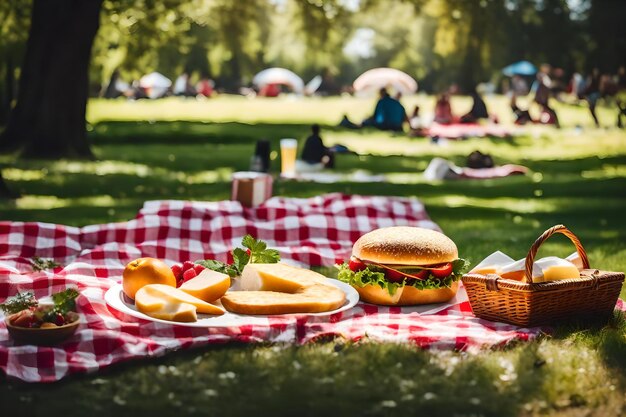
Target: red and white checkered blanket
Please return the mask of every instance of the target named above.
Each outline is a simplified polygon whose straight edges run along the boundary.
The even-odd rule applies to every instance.
[[[349,256],[354,241],[363,234],[375,228],[394,225],[409,225],[437,229],[417,199],[331,194],[308,199],[272,198],[259,208],[246,209],[236,202],[155,201],[146,203],[135,219],[127,222],[85,226],[81,228],[41,223],[0,222],[0,302],[19,291],[33,290],[38,298],[60,291],[69,286],[77,286],[81,294],[77,302],[82,321],[77,333],[65,343],[52,347],[16,345],[9,338],[3,319],[0,323],[0,368],[9,376],[32,382],[53,382],[73,373],[91,372],[127,359],[163,355],[170,350],[231,341],[304,343],[325,336],[337,335],[354,341],[364,338],[382,341],[411,342],[424,348],[469,349],[504,344],[513,340],[527,340],[537,335],[540,329],[524,329],[474,318],[462,289],[454,303],[433,309],[381,307],[360,303],[353,309],[327,317],[286,316],[269,318],[263,325],[203,329],[162,324],[126,317],[109,310],[103,299],[105,291],[120,280],[125,264],[135,258],[146,256],[162,258],[170,263],[209,258],[225,261],[231,248],[238,245],[245,234],[252,234],[280,250],[283,260],[314,266],[329,266]],[[48,271],[34,272],[30,261],[34,256],[53,259],[64,266]]]

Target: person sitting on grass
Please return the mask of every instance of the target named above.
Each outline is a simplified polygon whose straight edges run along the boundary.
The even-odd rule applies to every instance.
[[[307,138],[302,152],[301,159],[308,164],[311,165],[321,164],[325,168],[334,168],[334,152],[325,146],[321,137],[320,136],[320,126],[314,123],[311,127],[312,134]]]
[[[434,116],[434,122],[440,124],[449,124],[453,123],[454,119],[451,108],[450,99],[449,93],[445,92],[440,95],[437,100],[435,105]]]
[[[527,123],[533,123],[535,122],[532,118],[528,110],[529,109],[524,110],[520,108],[517,104],[517,97],[514,92],[511,96],[511,100],[510,105],[513,112],[515,116],[515,121],[513,122],[517,125],[523,125]]]
[[[482,119],[488,119],[489,116],[486,105],[484,101],[476,89],[475,86],[470,93],[473,100],[471,111],[459,118],[461,123],[475,123]]]
[[[381,130],[402,131],[404,122],[407,121],[406,111],[399,101],[391,97],[385,88],[381,88],[379,91],[380,97],[376,105],[373,116],[366,119],[362,122],[362,127],[370,126],[375,127]]]

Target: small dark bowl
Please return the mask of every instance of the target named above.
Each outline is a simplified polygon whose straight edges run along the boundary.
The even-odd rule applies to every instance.
[[[68,338],[74,334],[79,326],[80,322],[78,319],[73,322],[61,326],[46,328],[29,328],[11,325],[8,317],[5,321],[10,336],[17,342],[23,344],[42,345],[46,346],[56,344]]]

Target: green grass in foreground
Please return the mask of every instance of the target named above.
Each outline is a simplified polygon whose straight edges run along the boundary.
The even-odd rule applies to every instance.
[[[312,121],[323,122],[323,136],[328,143],[344,143],[362,155],[340,155],[337,170],[348,175],[358,170],[388,175],[389,183],[362,184],[346,181],[333,184],[277,182],[274,194],[306,197],[328,192],[416,196],[424,202],[430,215],[458,245],[461,254],[475,262],[498,248],[516,258],[523,257],[535,237],[552,224],[563,223],[573,228],[588,249],[592,266],[621,271],[626,270],[626,227],[624,223],[626,178],[626,135],[623,131],[590,129],[590,118],[583,107],[559,106],[564,130],[534,127],[512,140],[475,139],[436,146],[423,139],[413,139],[372,131],[353,132],[332,128],[343,111],[357,119],[369,111],[372,101],[352,99],[316,99],[296,101],[249,100],[225,97],[205,103],[171,100],[156,103],[92,102],[89,110],[94,148],[99,161],[13,161],[9,154],[3,157],[5,179],[24,196],[12,203],[0,203],[1,219],[46,221],[76,225],[132,219],[145,200],[172,198],[216,201],[230,197],[230,173],[247,168],[256,138],[269,138],[276,150],[279,137],[304,138]],[[255,412],[265,415],[407,415],[478,416],[616,416],[626,414],[626,323],[620,314],[608,326],[598,329],[570,326],[556,329],[556,334],[534,342],[472,354],[453,352],[428,353],[409,346],[369,343],[348,346],[336,341],[299,347],[230,345],[176,353],[160,359],[124,364],[98,374],[72,378],[54,385],[36,386],[7,381],[0,386],[0,403],[9,411],[18,409],[25,415],[111,415],[115,413],[145,415],[192,414],[230,416]],[[460,163],[475,148],[493,155],[497,162],[526,164],[533,172],[528,176],[496,180],[426,183],[419,175],[433,156],[442,156]],[[541,253],[565,256],[574,250],[563,237],[551,239]],[[506,121],[507,110],[501,97],[487,102]],[[601,108],[600,120],[613,123],[613,113]],[[410,99],[428,109],[429,96]],[[468,103],[458,101],[459,110]],[[582,124],[583,132],[572,128]]]

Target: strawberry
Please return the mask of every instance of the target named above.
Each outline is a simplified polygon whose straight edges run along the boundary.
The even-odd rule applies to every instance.
[[[182,277],[183,270],[181,265],[179,264],[174,264],[171,268],[172,271],[177,280],[180,280]]]
[[[194,268],[186,270],[183,274],[183,281],[185,282],[197,276],[197,275],[196,271],[193,269]]]
[[[183,264],[182,268],[183,272],[194,268],[194,263],[190,261],[185,261]]]
[[[195,264],[193,268],[197,275],[198,273],[198,275],[206,268],[199,264]]]
[[[60,313],[56,313],[55,317],[54,322],[57,326],[61,326],[65,324],[65,320],[62,314]]]

